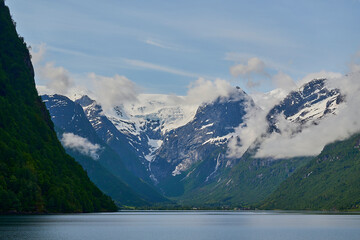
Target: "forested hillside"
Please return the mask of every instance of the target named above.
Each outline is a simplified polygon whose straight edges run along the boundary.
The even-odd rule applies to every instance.
[[[116,207],[110,198],[105,195],[91,182],[82,167],[66,154],[55,134],[53,124],[45,107],[37,93],[34,81],[34,73],[29,52],[23,38],[19,37],[10,15],[9,10],[5,5],[3,0],[0,0],[0,212],[4,213],[13,212],[79,212],[106,211],[115,211]]]
[[[322,153],[296,172],[282,183],[278,189],[266,200],[262,207],[266,209],[292,209],[327,210],[337,210],[360,209],[360,189],[359,185],[360,177],[360,135],[358,134],[346,140],[336,142],[325,147]]]

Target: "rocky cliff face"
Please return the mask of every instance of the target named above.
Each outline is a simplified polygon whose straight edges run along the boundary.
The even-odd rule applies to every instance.
[[[165,178],[178,175],[190,169],[193,165],[206,159],[217,150],[226,148],[227,143],[234,133],[236,128],[241,124],[246,113],[247,109],[255,106],[250,97],[240,89],[236,89],[227,97],[220,97],[213,102],[204,104],[198,108],[193,120],[183,126],[173,130],[164,135],[162,145],[158,150],[154,159],[151,163],[151,169],[156,178],[160,181]],[[216,156],[217,162],[217,166],[229,166],[232,162],[222,162],[226,159],[223,151]]]
[[[115,151],[124,161],[126,168],[132,173],[154,185],[165,195],[175,197],[187,204],[206,202],[212,205],[216,202],[230,204],[239,204],[252,203],[263,199],[298,168],[307,162],[309,158],[300,158],[276,160],[269,158],[254,158],[257,148],[261,144],[261,140],[281,131],[281,125],[285,121],[289,123],[294,135],[313,124],[321,124],[321,120],[330,114],[336,114],[339,106],[345,99],[338,89],[328,88],[326,79],[315,79],[289,94],[269,111],[263,123],[268,124],[268,132],[261,135],[252,149],[248,149],[242,157],[231,157],[227,155],[229,141],[235,138],[239,141],[246,136],[240,135],[236,130],[240,125],[242,129],[247,127],[247,114],[260,109],[247,94],[238,88],[234,89],[225,97],[220,97],[210,102],[202,104],[194,113],[185,110],[185,106],[168,105],[164,96],[151,97],[146,95],[146,101],[130,108],[124,105],[116,106],[110,111],[104,112],[98,103],[86,96],[75,101],[82,107],[89,122],[98,137]]]
[[[328,114],[336,114],[338,107],[344,100],[344,96],[341,94],[339,89],[329,89],[326,85],[327,79],[314,79],[301,87],[300,89],[289,94],[277,105],[273,107],[267,115],[267,119],[269,123],[269,131],[279,131],[276,125],[279,118],[284,118],[289,121],[303,125],[316,124]]]
[[[83,98],[74,101],[82,106],[87,118],[91,124],[96,133],[99,138],[109,146],[122,158],[127,169],[138,177],[143,179],[149,182],[150,180],[148,171],[146,166],[144,162],[140,160],[139,156],[139,152],[137,148],[135,148],[127,134],[120,132],[116,127],[103,112],[102,107],[95,101],[86,96],[81,97]]]
[[[119,134],[110,121],[107,120],[105,116],[100,116],[101,110],[100,106],[95,104],[95,102],[87,97],[81,98],[78,102],[88,107],[87,110],[91,110],[96,112],[91,112],[93,117],[89,120],[99,119],[94,126],[91,124],[81,105],[64,96],[58,95],[43,95],[42,98],[50,112],[52,120],[57,128],[58,135],[67,151],[77,160],[81,163],[88,172],[92,180],[111,196],[114,198],[119,205],[136,206],[142,206],[149,205],[155,202],[161,202],[166,200],[150,186],[127,170],[124,160],[106,143],[100,138],[105,135],[97,135],[106,132],[108,136],[112,137],[111,133]],[[113,129],[113,133],[106,130]]]

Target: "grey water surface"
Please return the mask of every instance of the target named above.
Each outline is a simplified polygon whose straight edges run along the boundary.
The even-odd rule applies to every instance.
[[[253,211],[225,212],[197,211],[147,211],[143,212],[129,212],[86,214],[50,215],[8,216],[0,216],[0,240],[24,240],[28,239],[45,240],[113,240],[117,239],[132,240],[195,240],[260,239],[269,240],[277,239],[281,240],[288,239],[294,240],[303,239],[329,240],[336,239],[356,240],[360,239],[360,215],[321,214],[297,212]]]

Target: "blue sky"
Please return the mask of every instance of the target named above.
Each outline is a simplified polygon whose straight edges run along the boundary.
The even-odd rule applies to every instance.
[[[110,77],[116,74],[125,76],[142,88],[143,92],[185,94],[190,83],[201,77],[212,80],[218,78],[226,79],[233,85],[237,85],[248,91],[267,91],[275,87],[270,80],[273,75],[280,71],[297,81],[307,74],[324,70],[334,72],[347,73],[350,60],[360,49],[360,0],[264,1],[214,1],[209,0],[189,1],[168,1],[104,0],[100,1],[86,0],[64,0],[60,1],[42,0],[6,0],[16,23],[18,31],[33,48],[42,43],[46,44],[45,62],[52,62],[57,66],[61,66],[74,76],[81,76],[79,81],[86,85],[86,75],[91,72]],[[231,74],[230,68],[238,64],[246,65],[248,60],[255,57],[264,64],[263,70],[248,74]],[[262,83],[251,88],[248,78]],[[37,76],[37,83],[42,85],[45,80]]]

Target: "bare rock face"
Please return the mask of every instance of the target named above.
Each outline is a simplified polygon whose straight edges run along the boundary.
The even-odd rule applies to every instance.
[[[235,132],[235,128],[242,123],[248,107],[254,107],[254,103],[248,95],[240,89],[236,89],[227,97],[220,97],[213,102],[205,104],[199,107],[193,120],[185,125],[166,134],[163,139],[163,144],[156,153],[156,156],[153,162],[151,162],[151,169],[156,178],[160,181],[170,176],[176,176],[190,169],[193,165],[206,159],[217,150],[221,151],[215,156],[218,167],[226,164],[220,164],[221,160],[225,160],[225,152],[226,144]],[[214,169],[208,169],[209,176]]]
[[[314,79],[303,86],[298,90],[290,93],[277,105],[273,107],[267,115],[267,119],[269,123],[269,132],[275,131],[278,132],[279,130],[276,125],[279,117],[283,117],[289,121],[303,125],[310,124],[316,124],[328,114],[336,113],[339,104],[344,101],[344,96],[341,94],[339,89],[329,89],[326,85],[327,79]]]

